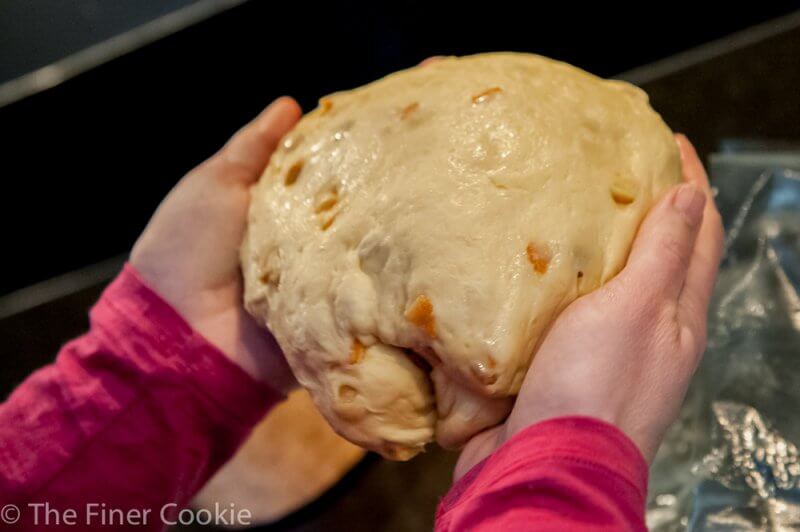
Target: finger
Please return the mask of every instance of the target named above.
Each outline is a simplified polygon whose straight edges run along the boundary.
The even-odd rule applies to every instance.
[[[246,169],[241,178],[247,184],[254,182],[258,179],[281,138],[292,128],[303,113],[295,100],[289,97],[281,97],[273,102],[256,118],[237,132],[229,141],[217,156],[222,158],[224,163]]]
[[[619,276],[620,281],[634,287],[644,297],[671,300],[676,303],[686,278],[688,267],[702,219],[705,200],[705,195],[697,186],[687,183],[670,190],[650,211],[641,226],[635,240],[626,266]]]
[[[696,151],[694,147],[685,135],[679,133],[675,135],[676,142],[679,148],[684,179],[688,182],[700,187],[708,196],[713,196],[708,177]]]
[[[432,56],[427,58],[421,62],[420,61],[419,66],[423,67],[428,66],[444,58],[445,58],[445,56],[437,55],[436,56]]]
[[[676,137],[680,148],[684,174],[687,180],[703,188],[707,196],[702,225],[691,257],[686,280],[679,301],[681,323],[696,327],[698,333],[704,333],[707,310],[711,297],[723,249],[724,233],[720,215],[713,200],[713,196],[706,173],[693,147],[686,137],[681,135]]]

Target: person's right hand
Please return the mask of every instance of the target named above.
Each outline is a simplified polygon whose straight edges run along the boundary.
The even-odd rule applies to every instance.
[[[689,382],[701,358],[706,342],[706,314],[720,259],[723,240],[721,218],[715,206],[707,177],[694,149],[685,137],[677,135],[686,183],[670,191],[653,207],[639,230],[626,266],[617,276],[601,288],[575,301],[557,318],[534,358],[512,412],[504,424],[477,435],[465,447],[456,467],[455,478],[459,477],[514,435],[538,421],[561,416],[590,416],[613,424],[629,436],[638,447],[648,462],[652,461],[667,428],[677,416]]]

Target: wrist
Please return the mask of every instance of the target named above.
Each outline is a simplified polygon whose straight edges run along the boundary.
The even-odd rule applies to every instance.
[[[273,390],[283,395],[287,395],[299,386],[291,370],[282,355],[268,355],[260,357],[257,360],[253,357],[246,354],[242,356],[235,354],[229,355],[224,351],[222,351],[226,357],[241,368],[255,380],[264,384]]]
[[[184,279],[186,275],[177,275],[173,269],[163,268],[153,261],[137,260],[133,256],[131,265],[137,276],[144,283],[179,315],[194,331],[256,381],[267,385],[274,391],[285,395],[298,385],[278,346],[267,331],[260,329],[239,303],[241,288],[235,278],[210,294],[208,290],[187,287],[184,282],[175,279]]]
[[[614,427],[627,436],[630,441],[634,444],[647,462],[651,463],[660,444],[660,437],[654,435],[655,431],[642,426],[626,414],[626,409],[603,408],[599,403],[592,405],[580,405],[562,406],[558,408],[515,409],[509,417],[498,439],[498,445],[501,445],[529,427],[535,424],[554,419],[578,417],[582,418],[593,419]],[[548,406],[546,401],[541,401],[540,406]]]
[[[239,365],[231,363],[220,349],[201,334],[167,301],[151,288],[131,264],[127,264],[119,275],[107,288],[90,313],[92,328],[109,346],[107,356],[125,360],[125,366],[141,373],[142,378],[190,389],[208,398],[243,424],[249,426],[262,417],[266,408],[281,398],[277,391],[262,385],[248,376]]]
[[[216,316],[195,320],[188,320],[190,325],[221,351],[224,355],[257,381],[265,384],[275,391],[285,395],[297,387],[297,382],[279,347],[269,332],[259,327],[241,307],[233,308]]]

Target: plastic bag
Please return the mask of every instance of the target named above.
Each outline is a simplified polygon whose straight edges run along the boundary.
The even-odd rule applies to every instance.
[[[712,182],[726,229],[725,253],[710,310],[708,346],[705,357],[691,385],[678,421],[670,430],[651,468],[647,520],[648,527],[655,531],[690,530],[800,530],[800,461],[797,448],[800,436],[800,153],[787,151],[776,153],[750,151],[715,154],[711,161]],[[761,144],[733,142],[736,149],[761,149]]]

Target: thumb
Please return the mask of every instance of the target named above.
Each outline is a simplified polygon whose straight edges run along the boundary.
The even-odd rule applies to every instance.
[[[619,276],[622,282],[629,282],[648,297],[659,296],[677,300],[686,278],[688,267],[703,216],[703,210],[706,199],[704,193],[694,184],[683,184],[669,191],[650,211],[641,226],[635,240],[626,266]]]
[[[220,158],[223,163],[245,169],[244,176],[245,184],[250,184],[256,181],[261,175],[279,141],[295,124],[300,118],[302,111],[296,101],[289,97],[283,97],[276,100],[271,104],[256,118],[236,133],[215,157]]]

